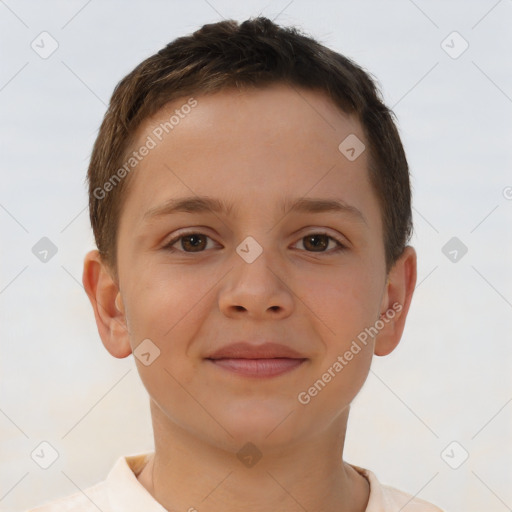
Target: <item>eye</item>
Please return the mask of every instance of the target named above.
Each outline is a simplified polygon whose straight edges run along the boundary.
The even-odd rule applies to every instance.
[[[171,252],[176,252],[176,251],[188,253],[201,252],[207,248],[211,248],[208,244],[208,239],[213,240],[208,236],[198,232],[181,233],[170,241],[162,248]],[[297,243],[302,242],[308,253],[309,252],[335,253],[341,251],[346,250],[346,246],[342,242],[326,233],[311,233],[301,238]],[[329,246],[330,242],[334,242],[334,248],[330,250],[326,250]],[[177,248],[175,246],[181,241]]]
[[[163,248],[172,252],[176,251],[187,252],[202,252],[202,250],[206,248],[207,244],[206,239],[211,239],[206,235],[196,232],[191,232],[189,233],[183,233],[169,241]],[[181,250],[174,247],[181,239]]]
[[[346,250],[345,245],[335,238],[331,236],[326,233],[311,233],[301,238],[300,240],[307,249],[308,245],[313,250],[307,252],[325,252],[332,253],[341,251]],[[335,242],[335,248],[329,251],[324,250],[329,246],[330,241]]]

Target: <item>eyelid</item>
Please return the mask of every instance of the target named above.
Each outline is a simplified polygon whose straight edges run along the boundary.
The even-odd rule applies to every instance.
[[[299,237],[299,239],[293,244],[295,245],[300,242],[306,237],[312,235],[322,235],[335,242],[336,248],[325,251],[308,251],[302,249],[299,251],[314,255],[317,254],[325,254],[323,255],[335,254],[341,251],[345,251],[349,248],[347,243],[343,240],[342,240],[326,231],[321,229],[317,229],[309,232]]]
[[[311,251],[301,250],[301,251],[313,254],[332,254],[349,248],[349,244],[343,236],[339,235],[334,235],[325,228],[309,226],[300,230],[296,234],[307,229],[308,231],[297,239],[294,245],[301,241],[304,237],[312,235],[321,235],[326,236],[337,244],[336,248],[325,251]],[[173,251],[181,252],[185,254],[195,254],[196,252],[189,252],[171,247],[176,244],[180,239],[189,235],[203,235],[217,243],[213,238],[202,231],[207,228],[201,227],[194,229],[187,229],[183,231],[179,231],[174,234],[171,239],[164,243],[162,249]],[[206,252],[206,249],[202,251],[197,251],[198,254]]]
[[[182,238],[191,235],[201,235],[205,236],[210,239],[215,241],[213,237],[203,232],[207,228],[199,227],[195,229],[190,229],[183,231],[179,231],[174,234],[169,240],[164,243],[162,249],[170,250],[174,250],[186,254],[195,254],[192,252],[188,252],[177,249],[170,247],[174,245]],[[206,252],[204,251],[197,251],[200,252]]]
[[[348,248],[350,244],[349,239],[338,231],[333,229],[319,226],[308,226],[296,232],[300,233],[304,232],[305,234],[301,235],[300,238],[310,235],[315,234],[319,235],[321,234],[329,237],[335,240],[344,246]]]

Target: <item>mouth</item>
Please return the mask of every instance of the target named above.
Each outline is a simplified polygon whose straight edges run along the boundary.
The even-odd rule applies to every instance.
[[[219,368],[225,370],[242,375],[252,377],[264,378],[277,376],[291,371],[302,365],[308,359],[284,358],[260,358],[256,359],[238,358],[228,358],[210,359],[206,359]]]
[[[243,342],[239,342],[225,346],[209,355],[205,360],[222,370],[249,377],[265,378],[281,375],[292,371],[302,365],[307,359],[296,350],[289,346],[268,342],[261,344]]]

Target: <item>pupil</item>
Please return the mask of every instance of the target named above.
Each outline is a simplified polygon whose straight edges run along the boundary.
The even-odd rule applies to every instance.
[[[182,241],[182,245],[186,250],[185,244],[189,244],[192,248],[201,248],[201,240],[200,235],[189,235],[185,237],[184,237]]]
[[[325,237],[324,235],[311,235],[309,238],[309,240],[312,244],[314,247],[319,248],[326,248]],[[313,240],[317,240],[317,241],[318,242],[312,242]],[[318,241],[318,240],[320,237],[320,241]]]

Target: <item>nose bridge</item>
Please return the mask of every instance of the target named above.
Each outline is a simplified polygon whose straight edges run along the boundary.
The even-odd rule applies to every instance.
[[[251,287],[262,288],[269,288],[270,282],[276,280],[276,271],[273,267],[278,266],[274,256],[277,252],[277,247],[272,247],[271,236],[264,236],[259,233],[258,237],[261,243],[252,235],[246,236],[238,245],[235,250],[237,257],[233,259],[237,268],[236,275],[236,279],[241,285],[245,281],[250,282]]]
[[[220,306],[225,312],[242,309],[254,314],[262,314],[268,311],[290,312],[293,302],[289,289],[285,286],[284,268],[279,262],[279,252],[277,248],[270,246],[272,237],[263,231],[255,236],[248,235],[236,246],[233,258],[233,271],[229,273],[228,282],[221,292]],[[262,243],[257,240],[256,236],[260,239]]]
[[[248,265],[251,265],[258,261],[260,266],[263,259],[269,265],[277,246],[277,230],[273,229],[276,224],[275,212],[270,208],[262,208],[262,202],[258,200],[259,196],[256,186],[252,194],[245,196],[243,201],[244,211],[240,211],[238,216],[239,226],[243,226],[243,230],[239,229],[236,234],[239,238],[240,242],[235,246],[235,250],[239,258]]]

